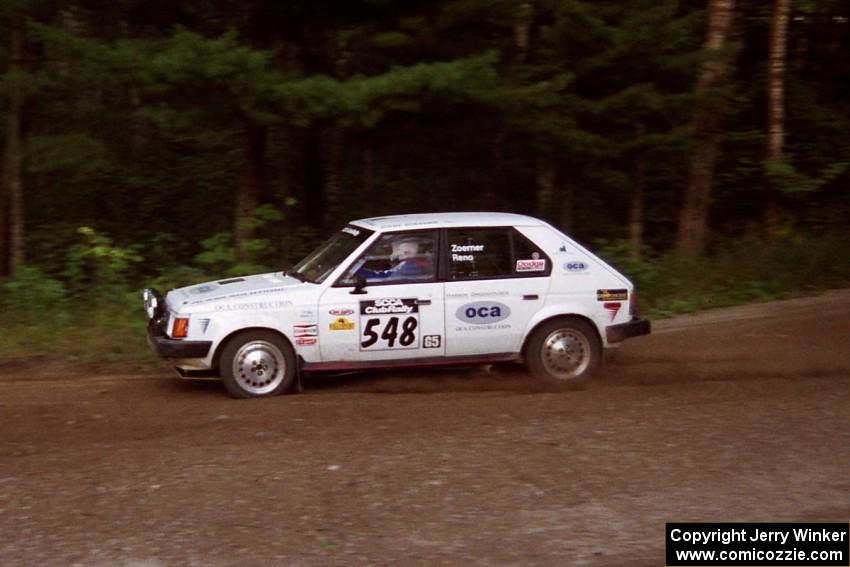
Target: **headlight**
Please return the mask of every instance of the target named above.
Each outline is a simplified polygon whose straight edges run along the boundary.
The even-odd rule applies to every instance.
[[[153,319],[158,318],[162,315],[164,302],[161,294],[155,288],[148,288],[143,291],[143,305],[149,319]]]

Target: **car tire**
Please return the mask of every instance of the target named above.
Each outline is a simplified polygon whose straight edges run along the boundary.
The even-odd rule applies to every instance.
[[[232,397],[241,399],[274,396],[292,391],[296,380],[296,358],[292,348],[285,339],[275,332],[258,330],[243,332],[229,339],[222,352],[220,359],[221,377],[228,392]]]
[[[544,323],[534,330],[529,340],[525,353],[526,362],[532,374],[551,387],[557,389],[577,389],[585,386],[600,364],[602,348],[596,330],[590,323],[575,317],[563,317]]]

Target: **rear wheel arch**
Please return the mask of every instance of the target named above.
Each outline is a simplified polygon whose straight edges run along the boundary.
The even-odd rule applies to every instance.
[[[535,326],[524,346],[523,357],[530,372],[548,386],[557,389],[574,389],[584,387],[601,365],[603,344],[596,327],[591,320],[580,316],[555,316],[542,321]]]
[[[604,345],[603,341],[596,324],[590,317],[575,313],[567,313],[553,315],[541,320],[534,324],[527,332],[520,351],[524,358],[531,339],[537,330],[545,325],[557,320],[570,320],[568,319],[580,320],[588,324],[595,332],[596,338],[599,342],[600,347]]]

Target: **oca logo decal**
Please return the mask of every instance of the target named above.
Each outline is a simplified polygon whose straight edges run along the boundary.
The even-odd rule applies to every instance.
[[[563,267],[564,270],[570,272],[582,272],[587,270],[588,266],[585,262],[579,261],[572,261],[564,264]]]
[[[465,304],[456,310],[456,317],[465,322],[473,324],[488,324],[498,322],[507,318],[510,314],[510,308],[506,305],[498,302],[482,301]]]

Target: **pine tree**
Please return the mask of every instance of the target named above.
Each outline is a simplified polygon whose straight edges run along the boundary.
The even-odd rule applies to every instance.
[[[719,103],[712,91],[721,86],[727,79],[731,62],[728,48],[732,39],[736,0],[709,0],[706,35],[704,46],[708,54],[701,71],[696,87],[696,92],[702,99],[698,105],[692,121],[694,148],[690,160],[688,179],[680,208],[677,250],[680,255],[702,254],[707,244],[709,235],[709,217],[711,209],[716,167],[722,134],[723,105]]]

